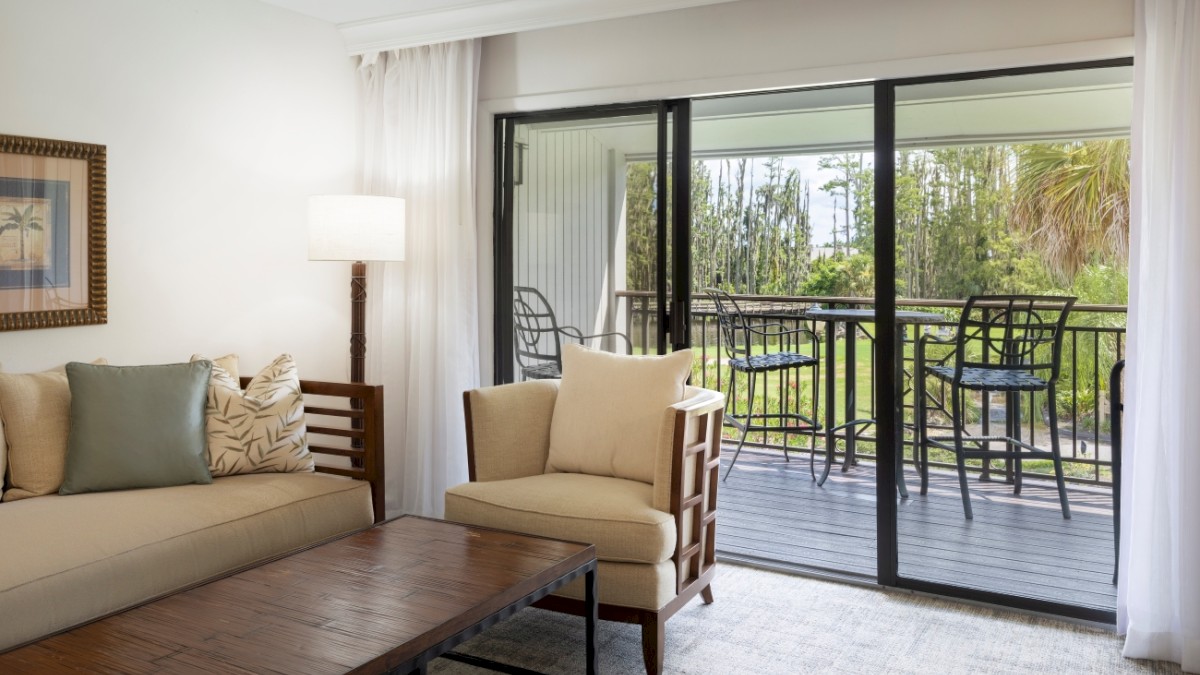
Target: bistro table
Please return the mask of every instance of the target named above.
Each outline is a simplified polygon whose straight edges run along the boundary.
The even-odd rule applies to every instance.
[[[875,309],[833,309],[811,308],[805,312],[805,318],[825,322],[826,349],[825,354],[825,394],[826,400],[825,423],[826,463],[817,485],[823,485],[836,458],[836,432],[845,429],[849,429],[846,435],[846,448],[842,471],[846,472],[855,462],[857,433],[853,428],[874,424],[874,418],[853,418],[857,412],[856,401],[856,337],[859,323],[874,323],[876,316]],[[844,409],[848,420],[838,425],[836,421],[834,401],[836,396],[835,357],[835,330],[838,322],[846,325],[846,336],[844,348],[844,361],[846,368],[844,399]],[[944,321],[943,315],[927,312],[896,310],[895,317],[897,324],[926,324]],[[902,497],[909,497],[903,474],[903,451],[896,454],[896,483]],[[904,330],[896,330],[897,349],[898,359],[903,357],[902,347]]]

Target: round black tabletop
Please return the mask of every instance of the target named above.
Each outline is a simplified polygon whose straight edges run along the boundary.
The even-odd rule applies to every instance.
[[[834,309],[810,308],[804,313],[806,318],[823,321],[861,323],[859,322],[874,322],[877,312],[873,309]],[[945,317],[937,313],[905,310],[897,310],[895,314],[897,323],[906,324],[914,324],[935,323],[945,321]]]

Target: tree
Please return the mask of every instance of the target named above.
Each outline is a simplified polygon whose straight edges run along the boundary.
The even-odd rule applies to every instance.
[[[656,243],[657,221],[656,213],[657,175],[656,164],[652,162],[636,162],[628,164],[626,171],[626,249],[627,287],[632,290],[656,290]]]
[[[26,261],[25,241],[31,231],[43,231],[42,223],[34,213],[34,207],[31,203],[23,211],[15,207],[5,216],[5,221],[0,227],[0,235],[9,230],[14,230],[18,233],[19,249],[19,261]]]
[[[1012,221],[1015,226],[1030,237],[1032,245],[1042,253],[1060,282],[1069,283],[1088,263],[1126,261],[1129,226],[1129,174],[1130,142],[1126,139],[1025,146],[1019,150],[1016,186]]]

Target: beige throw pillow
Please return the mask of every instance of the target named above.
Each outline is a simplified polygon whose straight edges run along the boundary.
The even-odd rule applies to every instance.
[[[211,361],[216,366],[221,368],[229,374],[233,381],[240,388],[239,356],[234,353],[211,359],[199,354],[193,354],[190,359],[191,362],[206,360]]]
[[[2,501],[3,493],[7,487],[8,481],[6,472],[7,468],[7,445],[4,434],[2,419],[0,419],[0,501]]]
[[[653,484],[658,440],[666,409],[684,398],[686,383],[691,371],[693,353],[685,350],[662,356],[627,356],[589,350],[577,345],[567,345],[562,352],[563,375],[551,422],[549,451],[546,472],[565,472],[624,478]]]
[[[214,361],[208,393],[206,416],[209,468],[213,477],[248,473],[314,471],[314,461],[308,448],[303,402],[296,366],[291,356],[286,354],[279,357],[251,380],[244,392],[240,390],[237,379]]]
[[[3,496],[5,502],[56,493],[62,484],[70,425],[70,391],[65,369],[61,367],[40,373],[16,374],[0,373],[0,417],[3,421],[5,438],[8,446],[8,462],[9,481]],[[102,365],[107,362],[99,358],[94,364]]]

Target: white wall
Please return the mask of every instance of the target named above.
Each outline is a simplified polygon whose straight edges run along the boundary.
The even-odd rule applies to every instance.
[[[305,379],[348,378],[349,263],[307,262],[306,199],[310,194],[352,191],[355,186],[357,116],[354,71],[340,35],[332,25],[257,2],[242,0],[0,0],[0,133],[104,144],[108,154],[108,325],[0,333],[0,361],[9,372],[40,369],[70,360],[106,357],[114,364],[178,362],[198,351],[213,356],[237,351],[245,370],[257,370],[282,351],[294,354]]]
[[[528,110],[558,106],[708,94],[1074,60],[1132,54],[1133,0],[785,0],[743,0],[736,2],[494,37],[484,39],[480,99],[513,109]]]
[[[1134,0],[785,0],[742,0],[737,2],[494,37],[484,39],[480,83],[479,158],[491,158],[494,114],[712,94],[1132,56]],[[486,159],[478,164],[478,203],[481,316],[481,345],[491,344],[492,166]],[[490,354],[485,349],[481,363],[486,382],[491,374]]]

